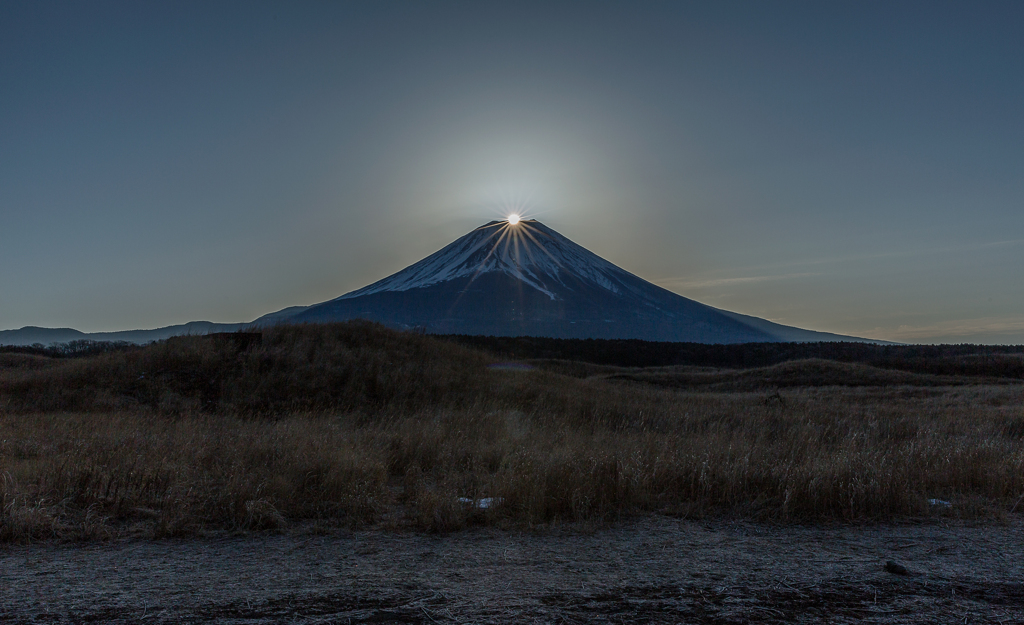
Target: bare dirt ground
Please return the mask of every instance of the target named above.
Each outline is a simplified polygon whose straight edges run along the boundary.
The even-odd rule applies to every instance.
[[[297,530],[281,535],[230,536],[182,540],[0,546],[0,622],[59,623],[637,623],[1024,623],[1024,525],[1016,515],[1007,525],[942,523],[866,526],[768,526],[742,522],[697,522],[652,516],[589,532],[573,529],[529,533],[482,529],[441,536],[399,532],[365,531],[316,535]]]

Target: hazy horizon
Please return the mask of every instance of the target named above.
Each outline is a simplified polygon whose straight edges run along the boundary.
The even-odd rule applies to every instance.
[[[191,321],[244,322],[285,307],[323,302],[377,281],[433,253],[474,228],[517,209],[639,277],[708,305],[802,328],[891,341],[933,343],[1024,343],[1024,68],[1024,4],[1008,2],[617,4],[470,4],[74,3],[10,2],[0,7],[0,267],[0,331],[24,326],[69,327],[88,332],[157,328]]]

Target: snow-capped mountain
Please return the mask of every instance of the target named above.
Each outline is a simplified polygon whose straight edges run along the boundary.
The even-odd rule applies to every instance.
[[[314,306],[294,306],[264,316],[249,324],[215,324],[200,322],[149,330],[86,334],[70,329],[25,328],[0,332],[0,345],[47,344],[82,339],[144,343],[182,334],[203,334],[285,323],[325,322],[364,318],[395,327],[445,334],[532,336],[716,343],[767,342],[866,341],[858,338],[804,330],[709,307],[656,286],[594,254],[537,221],[526,220],[513,225],[505,221],[487,223],[417,263],[368,286]]]
[[[337,321],[361,317],[396,327],[417,328],[433,333],[544,336],[566,338],[631,338],[658,341],[690,341],[716,343],[776,341],[830,341],[859,339],[798,329],[706,306],[650,283],[596,255],[535,220],[524,220],[514,225],[502,220],[485,224],[424,259],[384,279],[321,304],[261,318],[257,323]]]

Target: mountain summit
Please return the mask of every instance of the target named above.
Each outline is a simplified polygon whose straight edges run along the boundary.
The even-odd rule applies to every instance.
[[[339,321],[361,317],[396,327],[419,328],[431,333],[619,339],[716,343],[859,340],[847,337],[798,329],[706,306],[654,285],[596,255],[535,220],[523,220],[513,225],[506,221],[493,221],[476,229],[428,257],[384,279],[324,303],[297,310],[288,310],[261,318],[257,323]]]

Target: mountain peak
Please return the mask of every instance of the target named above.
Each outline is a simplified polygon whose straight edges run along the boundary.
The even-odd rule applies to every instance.
[[[616,293],[622,289],[621,277],[632,275],[580,246],[534,219],[524,219],[513,225],[506,221],[492,221],[477,228],[421,261],[366,287],[341,296],[338,300],[355,298],[375,293],[407,291],[461,278],[469,278],[471,284],[482,276],[492,273],[506,274],[555,301],[561,297],[559,290],[573,287],[569,283],[581,280]]]

